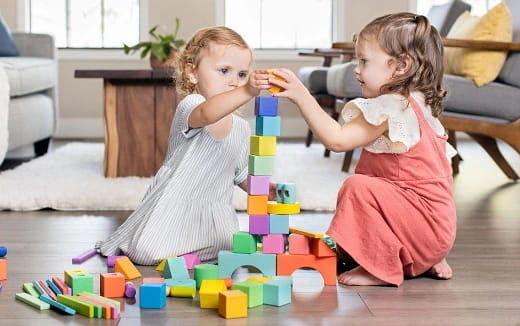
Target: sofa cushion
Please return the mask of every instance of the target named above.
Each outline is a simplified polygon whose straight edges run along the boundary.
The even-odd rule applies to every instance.
[[[445,86],[448,92],[448,96],[445,105],[445,110],[451,112],[467,113],[468,114],[513,121],[520,118],[520,108],[517,103],[520,103],[520,89],[515,87],[500,83],[494,82],[478,87],[469,79],[463,77],[452,75],[445,75],[444,80]],[[450,94],[459,94],[459,96],[452,95]]]
[[[314,94],[326,93],[326,86],[327,72],[330,67],[314,66],[308,66],[306,67],[302,67],[298,72],[298,77],[310,92]]]
[[[455,0],[449,2],[445,4],[432,6],[427,15],[428,18],[433,26],[437,27],[436,28],[443,37],[447,35],[450,29],[459,16],[465,11],[470,11],[472,6],[460,0]]]
[[[357,65],[357,61],[352,61],[350,62],[331,66],[327,74],[327,92],[337,97],[345,98],[349,99],[353,98],[362,97],[361,88],[357,79],[354,71]]]
[[[520,52],[510,52],[503,66],[498,78],[502,82],[520,87]],[[506,0],[506,2],[512,15],[513,25],[513,42],[520,42],[520,1],[516,0]]]
[[[17,56],[19,55],[18,51],[15,46],[11,33],[9,29],[5,23],[1,14],[0,15],[0,56]]]
[[[10,96],[20,96],[41,91],[56,86],[57,75],[56,64],[52,59],[29,57],[0,57],[0,66],[4,68],[7,73],[10,87]]]

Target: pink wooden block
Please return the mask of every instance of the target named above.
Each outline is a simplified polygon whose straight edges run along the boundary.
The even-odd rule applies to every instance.
[[[269,215],[250,215],[249,218],[249,233],[252,234],[260,234],[262,235],[269,234]]]
[[[195,267],[194,266],[201,264],[201,262],[199,256],[195,254],[184,254],[186,255],[182,255],[182,256],[185,260],[187,268],[190,270],[191,270]]]
[[[248,175],[247,180],[247,191],[249,195],[269,195],[269,176],[260,176]]]
[[[282,234],[269,234],[263,236],[262,245],[262,252],[265,254],[281,254],[285,252],[285,244],[284,235]]]
[[[291,233],[288,240],[289,242],[289,254],[295,254],[306,255],[310,254],[309,239],[305,236],[300,234],[292,233]]]

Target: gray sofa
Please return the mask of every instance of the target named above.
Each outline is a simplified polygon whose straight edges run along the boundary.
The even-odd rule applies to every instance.
[[[57,53],[54,41],[51,35],[41,34],[19,33],[11,33],[20,56],[0,57],[0,65],[7,73],[10,90],[9,112],[8,119],[8,157],[10,152],[32,148],[37,156],[43,155],[47,152],[51,139],[55,131],[58,113],[57,94]]]

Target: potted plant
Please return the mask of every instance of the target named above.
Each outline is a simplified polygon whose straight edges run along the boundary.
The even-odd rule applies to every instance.
[[[173,34],[167,34],[163,35],[155,33],[158,25],[151,28],[148,33],[153,39],[152,41],[140,42],[132,46],[124,45],[124,51],[126,55],[131,52],[133,53],[140,49],[141,49],[140,57],[144,58],[150,53],[150,64],[153,69],[172,67],[177,57],[177,52],[185,43],[185,41],[181,39],[176,39],[180,24],[179,18],[175,18],[175,30]]]

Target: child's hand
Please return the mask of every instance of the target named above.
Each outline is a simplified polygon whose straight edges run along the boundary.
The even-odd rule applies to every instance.
[[[268,200],[271,201],[277,201],[277,187],[276,183],[269,182],[269,193]]]
[[[272,74],[269,79],[269,84],[281,87],[282,91],[278,93],[273,94],[273,96],[280,97],[284,97],[289,99],[296,104],[302,103],[308,96],[312,96],[307,89],[293,72],[287,69],[282,68],[270,70],[273,74],[280,77],[285,80],[280,80],[276,79]]]
[[[254,70],[250,74],[246,88],[249,94],[253,97],[258,96],[261,90],[270,88],[269,79],[269,74],[268,70]]]

